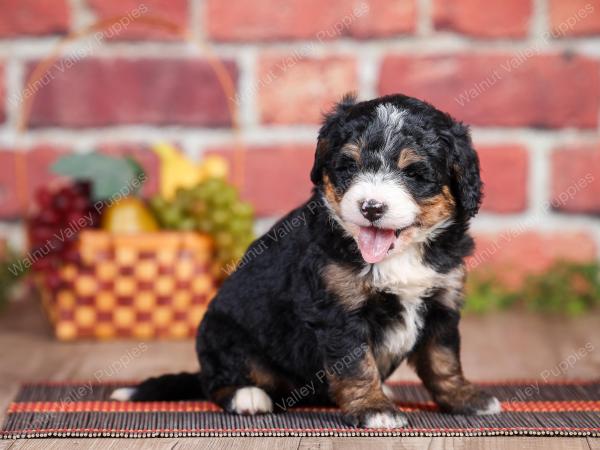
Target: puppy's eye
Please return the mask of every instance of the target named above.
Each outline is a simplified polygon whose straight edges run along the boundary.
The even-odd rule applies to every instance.
[[[412,164],[403,170],[405,176],[415,181],[419,182],[423,182],[423,183],[432,181],[428,175],[427,171],[418,164]]]
[[[345,158],[339,161],[338,161],[336,165],[335,166],[335,170],[340,173],[351,173],[355,171],[357,167],[357,162],[350,158]]]

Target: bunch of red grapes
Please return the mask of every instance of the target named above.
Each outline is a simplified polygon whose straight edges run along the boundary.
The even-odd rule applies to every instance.
[[[99,222],[99,214],[93,206],[91,195],[91,186],[89,182],[78,181],[73,183],[54,186],[43,186],[36,191],[34,207],[29,219],[28,230],[31,257],[34,269],[41,272],[45,275],[50,288],[57,288],[60,283],[58,275],[58,268],[66,262],[78,263],[79,257],[76,244],[76,237],[83,228],[97,227]]]

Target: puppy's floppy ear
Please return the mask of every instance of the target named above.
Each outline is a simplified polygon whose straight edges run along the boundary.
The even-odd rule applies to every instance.
[[[325,162],[332,147],[336,145],[342,138],[343,129],[345,122],[345,117],[348,110],[356,104],[356,96],[353,92],[345,95],[339,103],[338,102],[329,113],[325,114],[322,126],[319,132],[313,167],[311,171],[311,181],[316,185],[320,184],[322,180],[322,174]]]
[[[471,218],[478,212],[482,198],[482,184],[480,176],[479,158],[473,147],[468,127],[461,123],[452,121],[450,128],[444,135],[444,140],[447,141],[449,150],[448,157],[448,168],[451,175],[451,188],[457,200],[458,214],[467,219]]]

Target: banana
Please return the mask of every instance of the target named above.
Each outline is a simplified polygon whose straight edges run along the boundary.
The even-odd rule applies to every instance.
[[[172,200],[178,187],[191,187],[202,181],[202,172],[199,167],[184,156],[173,146],[170,144],[162,142],[153,146],[153,151],[158,155],[160,162],[160,192],[163,199]]]
[[[229,167],[227,161],[223,157],[216,155],[209,155],[204,158],[202,162],[201,167],[202,172],[205,179],[210,178],[216,178],[227,179],[229,172]]]
[[[184,156],[179,150],[169,143],[163,142],[153,145],[153,151],[158,155],[160,162],[160,193],[163,198],[169,200],[173,199],[178,188],[189,188],[194,186],[208,178],[225,178],[228,176],[229,168],[226,160],[220,156],[214,155],[207,156],[200,165],[193,162]]]

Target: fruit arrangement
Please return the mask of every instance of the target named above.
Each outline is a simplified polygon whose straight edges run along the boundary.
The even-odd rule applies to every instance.
[[[239,199],[236,189],[227,181],[228,167],[223,158],[207,156],[200,165],[189,161],[174,148],[161,143],[154,149],[160,161],[159,193],[148,201],[138,194],[148,176],[133,159],[111,157],[97,153],[70,155],[60,159],[51,169],[65,178],[39,190],[28,223],[34,279],[40,290],[42,302],[59,340],[129,338],[183,338],[193,336],[202,317],[220,282],[232,271],[252,239],[253,208]]]
[[[221,178],[210,178],[190,188],[178,188],[172,201],[167,200],[161,196],[157,196],[151,199],[150,204],[160,224],[161,228],[188,231],[193,230],[211,235],[215,241],[217,263],[222,276],[233,265],[242,258],[246,249],[253,240],[253,208],[247,203],[240,201],[236,189]]]
[[[162,143],[155,146],[154,150],[160,158],[161,166],[160,194],[150,199],[150,205],[159,223],[161,229],[167,229],[185,231],[197,231],[212,236],[215,243],[217,268],[216,277],[223,278],[242,257],[246,249],[254,239],[253,230],[253,209],[251,205],[240,200],[236,188],[226,181],[229,171],[226,161],[219,156],[206,156],[200,165],[196,165],[187,159],[169,144]]]
[[[53,167],[53,171],[70,179],[53,186],[44,186],[37,191],[28,229],[31,253],[38,256],[33,263],[34,269],[48,273],[48,284],[53,289],[58,282],[55,276],[56,270],[65,262],[77,263],[79,256],[75,244],[80,230],[88,228],[99,228],[112,233],[140,233],[164,230],[194,231],[212,236],[215,250],[215,276],[221,280],[241,258],[253,238],[253,209],[251,205],[240,200],[236,188],[227,181],[228,167],[224,159],[217,156],[207,156],[200,165],[190,161],[171,145],[162,143],[152,148],[160,160],[160,174],[159,193],[147,202],[137,194],[147,177],[140,165],[130,158],[118,158],[97,153],[64,156]]]

